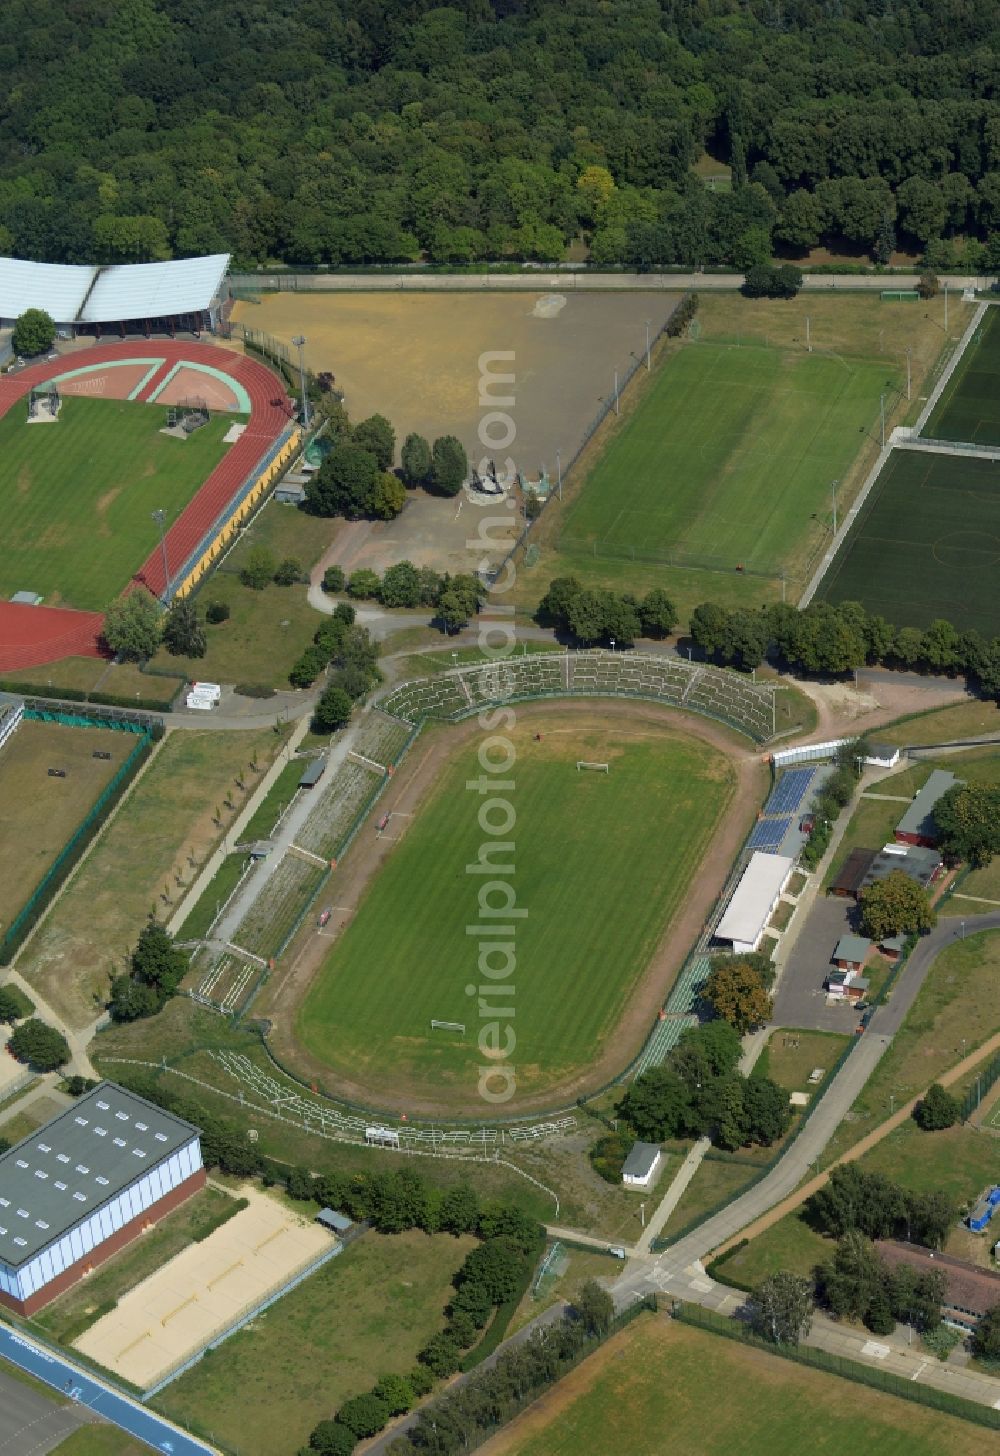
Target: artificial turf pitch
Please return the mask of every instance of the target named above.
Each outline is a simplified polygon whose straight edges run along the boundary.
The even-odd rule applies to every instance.
[[[821,584],[818,595],[832,603],[855,599],[896,625],[926,628],[934,619],[945,618],[961,629],[975,628],[988,637],[1000,633],[1000,462],[967,457],[894,449],[846,541]]]
[[[636,409],[600,456],[568,513],[560,545],[653,559],[659,553],[677,563],[780,574],[793,566],[815,515],[830,515],[832,482],[844,476],[878,415],[880,394],[891,381],[886,363],[753,345],[741,346],[701,342],[684,346],[665,361]]]
[[[219,461],[225,449],[221,439],[233,422],[233,415],[214,417],[185,441],[159,433],[166,423],[166,407],[135,402],[64,397],[57,422],[28,424],[24,402],[15,403],[0,420],[0,518],[3,522],[3,548],[0,552],[0,599],[26,589],[42,596],[45,604],[99,611],[115,598],[158,544],[158,529],[150,513],[163,508],[168,529]]]
[[[922,433],[931,438],[984,445],[1000,445],[1000,308],[992,307],[967,348]]]
[[[476,1045],[481,1027],[494,1018],[479,1009],[477,987],[491,983],[477,968],[481,941],[466,931],[478,924],[478,893],[491,876],[473,871],[483,844],[493,845],[494,864],[513,863],[514,874],[502,876],[526,914],[515,923],[515,965],[503,982],[515,988],[486,1001],[513,1007],[516,1048],[507,1060],[515,1067],[518,1090],[533,1095],[575,1076],[601,1056],[672,915],[681,902],[733,790],[733,773],[724,755],[700,742],[660,730],[650,735],[584,730],[569,720],[548,726],[540,743],[521,727],[511,736],[518,751],[509,798],[517,823],[498,839],[514,846],[503,853],[477,823],[482,799],[465,785],[480,776],[476,746],[461,748],[385,863],[324,966],[299,1012],[297,1034],[308,1053],[346,1077],[427,1096],[473,1106],[483,1054]],[[576,759],[609,761],[609,774],[576,770]],[[430,1030],[431,1019],[465,1023],[466,1032]]]

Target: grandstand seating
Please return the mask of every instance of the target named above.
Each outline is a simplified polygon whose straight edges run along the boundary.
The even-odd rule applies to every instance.
[[[765,852],[772,852],[777,850],[794,821],[790,815],[777,819],[761,819],[755,826],[747,842],[748,848]]]
[[[794,815],[804,800],[816,773],[814,765],[803,768],[794,768],[785,772],[777,782],[764,808],[763,813],[765,817],[780,815]]]
[[[634,1069],[634,1075],[638,1076],[651,1067],[660,1065],[666,1056],[676,1045],[685,1031],[700,1024],[696,1015],[668,1015],[658,1022],[651,1036],[647,1042]]]
[[[329,872],[323,867],[288,850],[276,866],[247,910],[232,936],[233,943],[240,949],[265,959],[278,955],[288,936],[297,926],[305,909]]]
[[[394,764],[405,748],[413,732],[412,725],[374,709],[360,724],[353,746],[356,753],[382,765]]]
[[[632,696],[682,706],[730,724],[761,743],[773,734],[772,690],[747,681],[736,672],[685,662],[681,659],[626,652],[584,651],[570,653],[515,656],[498,663],[477,664],[435,677],[406,683],[382,700],[382,711],[414,723],[429,717],[457,720],[497,700],[520,700],[548,696]]]
[[[341,765],[322,782],[322,791],[297,835],[296,842],[300,847],[328,861],[340,853],[343,842],[364,807],[371,799],[384,781],[384,776],[350,759]]]

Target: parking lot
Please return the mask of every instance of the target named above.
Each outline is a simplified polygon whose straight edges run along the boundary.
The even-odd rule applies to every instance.
[[[819,895],[808,910],[781,972],[775,993],[772,1022],[781,1027],[843,1032],[853,1032],[858,1022],[858,1012],[847,1003],[829,1004],[822,983],[831,966],[832,953],[841,936],[854,930],[849,916],[855,907],[852,899]]]

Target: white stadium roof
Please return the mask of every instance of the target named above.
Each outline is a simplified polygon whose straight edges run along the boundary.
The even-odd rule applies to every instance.
[[[755,851],[715,931],[716,938],[742,945],[755,945],[769,918],[775,900],[780,893],[795,863],[790,857]]]
[[[91,287],[97,270],[89,266],[45,264],[10,258],[0,258],[0,317],[14,319],[29,308],[44,309],[59,323],[75,320]]]
[[[80,322],[113,322],[121,319],[165,317],[208,309],[219,290],[229,264],[228,253],[176,261],[107,267],[100,270],[79,318]]]
[[[0,257],[0,319],[15,319],[28,308],[43,308],[60,324],[83,323],[111,323],[133,319],[161,318],[207,310],[219,291],[229,265],[229,254],[221,254],[159,263],[96,267],[37,263]]]

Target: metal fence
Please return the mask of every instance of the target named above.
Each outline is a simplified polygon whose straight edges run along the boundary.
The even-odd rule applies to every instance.
[[[563,485],[570,477],[582,454],[600,427],[612,412],[617,413],[621,397],[640,368],[645,367],[645,359],[641,356],[633,355],[619,376],[616,392],[605,400],[582,434],[580,441],[565,467],[561,471],[560,481]],[[526,543],[537,522],[543,519],[555,496],[551,491],[547,498],[543,501],[538,515],[534,520],[527,522],[500,563],[485,574],[486,585],[491,586],[499,579],[514,556]],[[653,348],[667,331],[677,311],[685,306],[692,294],[683,293],[659,329],[650,337],[649,348]]]

